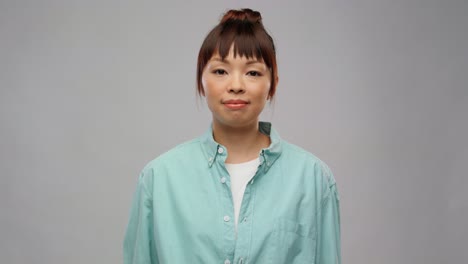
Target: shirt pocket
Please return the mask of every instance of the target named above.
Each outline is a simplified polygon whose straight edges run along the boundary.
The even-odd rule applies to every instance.
[[[274,233],[275,243],[273,257],[271,263],[278,264],[309,264],[314,263],[315,259],[316,239],[316,232],[315,225],[311,224],[300,223],[291,219],[278,218],[275,222],[275,228]]]

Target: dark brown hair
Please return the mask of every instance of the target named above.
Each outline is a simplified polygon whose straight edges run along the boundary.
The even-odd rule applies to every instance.
[[[199,95],[204,95],[204,91],[202,83],[202,74],[205,67],[215,52],[219,53],[222,59],[225,59],[229,53],[231,45],[234,45],[234,58],[238,55],[242,57],[253,58],[261,60],[265,63],[270,70],[271,74],[271,82],[269,94],[270,99],[275,94],[277,82],[277,67],[275,46],[272,38],[265,29],[262,23],[262,19],[261,15],[258,11],[254,11],[250,9],[242,9],[240,10],[230,10],[224,14],[219,24],[210,31],[206,37],[199,51],[197,66],[197,91]]]

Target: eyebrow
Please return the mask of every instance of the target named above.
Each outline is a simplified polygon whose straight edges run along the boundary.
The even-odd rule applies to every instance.
[[[229,61],[225,59],[222,59],[218,57],[214,57],[216,58],[212,58],[211,60],[220,62],[229,64]],[[250,60],[245,63],[248,65],[258,63],[263,63],[262,61],[258,60]]]

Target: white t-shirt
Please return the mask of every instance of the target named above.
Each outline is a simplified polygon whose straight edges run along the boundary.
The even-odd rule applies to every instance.
[[[237,226],[239,214],[244,193],[248,182],[252,179],[256,172],[260,163],[259,157],[255,159],[247,162],[235,164],[226,163],[225,165],[228,172],[230,176],[231,182],[231,191],[232,193],[235,217],[235,226],[237,231]]]

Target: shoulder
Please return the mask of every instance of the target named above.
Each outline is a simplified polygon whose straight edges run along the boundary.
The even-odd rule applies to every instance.
[[[301,147],[284,140],[282,140],[282,150],[283,161],[287,163],[288,166],[297,166],[304,170],[308,174],[314,175],[314,176],[322,179],[326,185],[330,186],[336,184],[335,179],[331,170],[329,166],[325,162],[309,151]]]
[[[140,174],[140,180],[147,181],[151,181],[154,176],[156,171],[166,170],[180,165],[186,162],[193,161],[193,159],[202,155],[200,138],[196,138],[191,140],[184,142],[172,148],[153,159],[146,163],[142,170]]]
[[[314,154],[311,152],[301,147],[283,140],[282,141],[283,153],[281,153],[289,158],[287,159],[291,159],[302,162],[306,162],[310,164],[315,164],[321,167],[325,170],[330,171],[328,165]]]
[[[329,166],[314,154],[298,146],[283,140],[282,142],[283,148],[284,162],[286,162],[285,166],[294,166],[299,168],[305,175],[307,179],[304,179],[304,182],[313,182],[314,186],[318,187],[323,201],[326,201],[331,195],[335,195],[339,200],[335,178]]]
[[[163,153],[148,163],[147,166],[154,166],[172,162],[172,161],[185,158],[190,157],[194,154],[200,152],[200,138],[196,138],[182,143]]]

